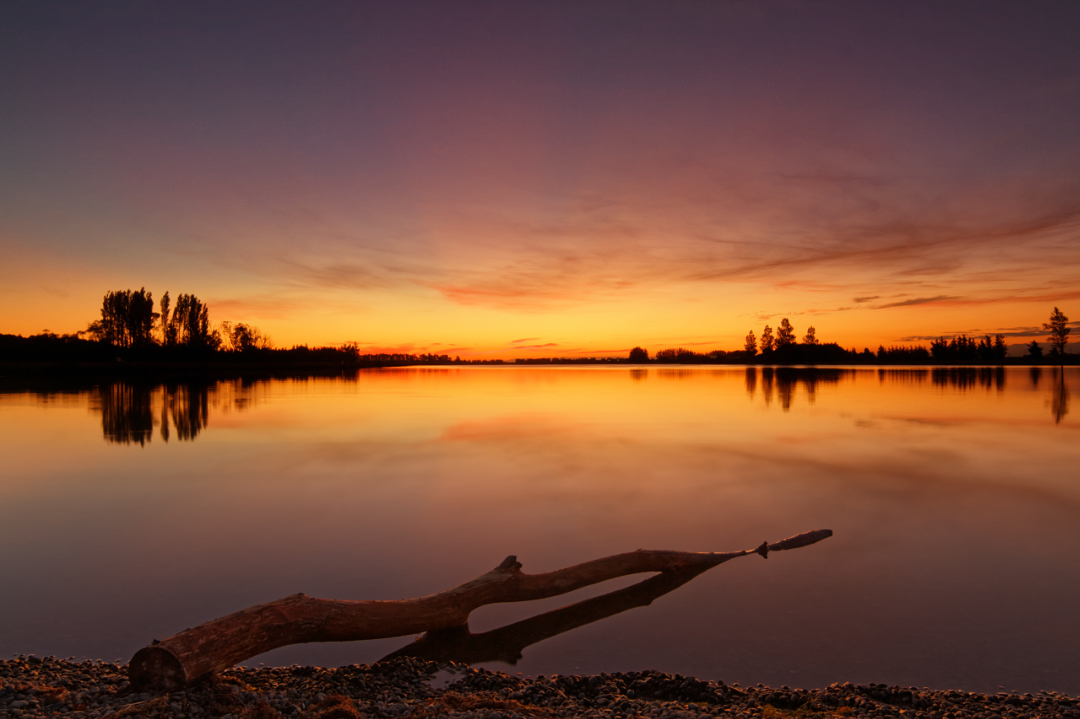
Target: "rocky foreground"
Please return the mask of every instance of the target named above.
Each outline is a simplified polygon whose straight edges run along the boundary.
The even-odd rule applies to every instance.
[[[131,691],[123,665],[101,662],[74,662],[30,656],[0,661],[0,717],[43,717],[167,717],[271,719],[279,717],[320,719],[453,717],[463,719],[508,719],[518,717],[646,717],[677,719],[704,716],[749,718],[880,717],[972,718],[1080,717],[1080,699],[1056,693],[987,695],[953,691],[933,691],[897,686],[837,684],[819,690],[737,686],[651,671],[593,676],[558,676],[525,678],[457,665],[437,664],[411,659],[330,669],[307,667],[235,669],[186,690],[165,694]]]

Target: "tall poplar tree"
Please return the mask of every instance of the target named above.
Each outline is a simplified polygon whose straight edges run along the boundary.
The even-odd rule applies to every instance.
[[[795,331],[788,318],[783,318],[777,330],[776,343],[776,348],[778,349],[795,343]]]
[[[1061,363],[1064,364],[1064,358],[1065,348],[1068,343],[1068,336],[1072,330],[1068,326],[1068,317],[1061,312],[1057,307],[1054,307],[1049,323],[1044,323],[1043,329],[1051,334],[1046,338],[1052,349],[1052,354],[1058,355],[1061,359]]]
[[[773,331],[770,326],[766,325],[764,328],[760,341],[760,346],[762,353],[771,352],[774,348],[774,342]]]
[[[751,357],[756,356],[757,352],[757,340],[752,330],[746,335],[744,348],[748,356]]]

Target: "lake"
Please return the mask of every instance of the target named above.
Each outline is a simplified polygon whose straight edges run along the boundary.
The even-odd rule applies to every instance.
[[[434,594],[485,573],[513,553],[531,574],[639,548],[729,552],[827,527],[836,535],[809,548],[731,560],[653,602],[528,646],[515,668],[493,662],[483,666],[532,675],[653,669],[733,682],[815,687],[842,680],[974,690],[1080,691],[1080,422],[1068,403],[1080,393],[1079,368],[846,368],[651,367],[446,367],[363,371],[347,377],[181,383],[0,384],[0,652],[126,660],[149,641],[245,607],[299,592],[336,599],[391,599]],[[369,663],[411,642],[407,638],[287,647],[253,659],[251,665]],[[491,606],[473,613],[472,632],[485,631],[631,584],[640,576],[543,602]]]

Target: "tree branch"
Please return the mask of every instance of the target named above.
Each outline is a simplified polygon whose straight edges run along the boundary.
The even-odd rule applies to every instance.
[[[515,556],[508,557],[498,567],[464,584],[440,593],[413,599],[378,601],[323,600],[298,594],[246,609],[211,621],[140,649],[129,663],[129,677],[133,686],[163,689],[175,689],[273,649],[297,643],[378,639],[467,626],[470,612],[486,604],[544,599],[621,576],[647,572],[699,573],[731,559],[756,552],[767,558],[768,552],[803,547],[832,535],[831,530],[816,530],[752,550],[724,553],[641,550],[605,557],[555,571],[531,575],[523,573]]]

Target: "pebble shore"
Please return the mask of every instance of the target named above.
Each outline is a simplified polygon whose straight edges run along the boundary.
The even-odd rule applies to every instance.
[[[299,667],[247,669],[238,667],[187,689],[165,694],[133,691],[128,685],[125,665],[102,662],[74,662],[48,657],[21,656],[0,662],[0,718],[73,717],[103,719],[150,717],[245,719],[353,719],[359,717],[394,719],[449,717],[464,719],[503,719],[559,717],[682,719],[711,716],[742,719],[900,717],[927,719],[963,719],[1080,718],[1080,698],[1049,692],[1035,694],[1000,693],[991,695],[896,686],[837,684],[814,690],[731,685],[653,671],[582,676],[553,675],[527,678],[458,665],[431,663],[415,659],[399,659],[372,665],[353,665],[334,669]]]

